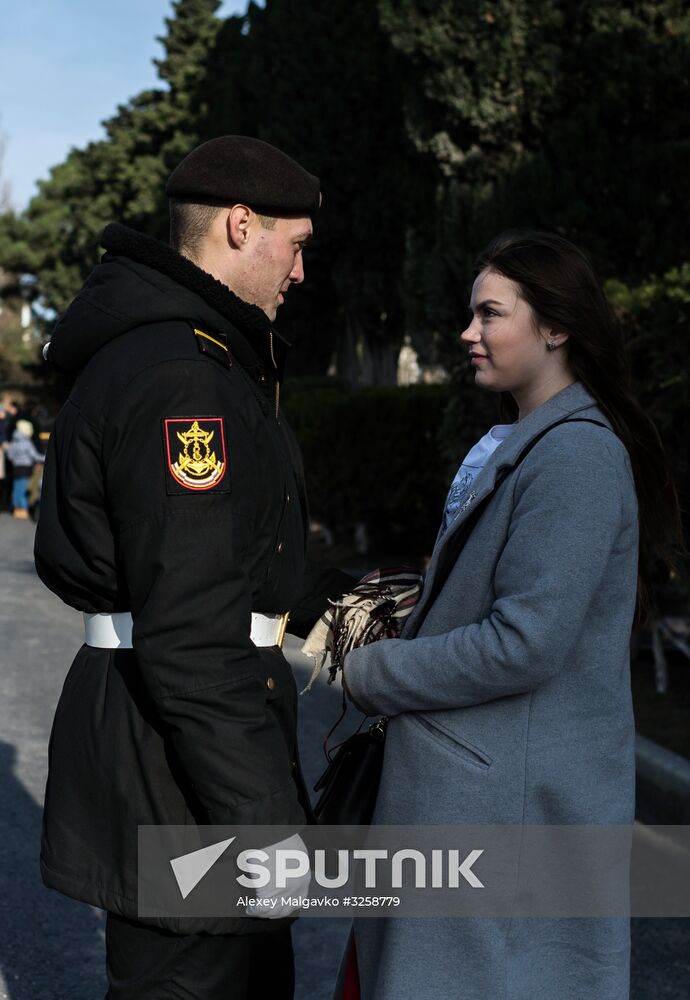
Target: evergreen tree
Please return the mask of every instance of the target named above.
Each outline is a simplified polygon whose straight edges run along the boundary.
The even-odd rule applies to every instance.
[[[391,381],[402,336],[407,332],[427,360],[439,352],[450,364],[458,355],[455,338],[464,324],[472,257],[492,234],[511,225],[537,225],[557,230],[592,251],[600,271],[632,288],[690,259],[686,213],[690,179],[688,126],[690,23],[682,0],[546,0],[538,6],[526,0],[267,0],[265,8],[252,3],[244,17],[217,18],[218,0],[175,0],[163,40],[164,54],[157,64],[162,87],[137,95],[105,123],[106,137],[70,154],[41,185],[26,214],[0,216],[0,266],[34,274],[36,291],[49,308],[63,309],[97,259],[99,232],[114,219],[164,239],[168,230],[164,186],[169,171],[196,142],[224,133],[254,134],[284,149],[321,177],[324,200],[306,262],[308,281],[280,313],[279,325],[295,343],[291,369],[321,374],[336,353],[340,372],[353,381]]]
[[[690,258],[690,238],[683,211],[690,194],[690,132],[685,111],[690,101],[690,21],[682,1],[549,0],[541,5],[499,0],[472,5],[463,0],[449,0],[431,5],[420,0],[380,0],[383,19],[394,43],[416,69],[407,76],[406,109],[408,128],[422,159],[420,178],[436,207],[419,237],[433,249],[424,262],[408,257],[406,286],[420,289],[414,321],[423,330],[441,334],[455,328],[458,293],[466,298],[474,254],[499,230],[514,226],[540,226],[558,231],[591,251],[603,276],[617,276],[634,283]]]
[[[81,149],[73,149],[64,162],[51,170],[49,179],[39,182],[39,193],[33,198],[22,220],[30,239],[20,239],[17,247],[9,248],[11,232],[5,227],[6,253],[23,259],[37,279],[42,305],[61,313],[99,258],[98,240],[105,225],[112,221],[123,222],[157,237],[167,237],[167,205],[164,194],[165,179],[178,160],[200,141],[199,127],[205,108],[203,93],[205,59],[221,23],[215,16],[219,0],[175,0],[173,17],[167,20],[167,34],[161,39],[166,55],[155,64],[166,87],[143,92],[119,108],[116,114],[104,123],[106,137]],[[27,242],[32,248],[29,256],[25,251]]]
[[[278,323],[297,344],[293,357],[303,371],[324,371],[333,350],[338,356],[338,372],[349,381],[394,382],[398,350],[405,332],[401,303],[401,277],[405,248],[412,148],[405,133],[400,87],[402,66],[379,23],[376,5],[364,0],[336,0],[307,3],[302,0],[268,0],[264,9],[252,4],[238,35],[236,25],[219,35],[219,46],[227,46],[227,58],[215,58],[215,65],[225,67],[225,82],[212,109],[214,126],[219,131],[243,129],[284,149],[321,178],[324,201],[316,223],[316,239],[307,254],[308,285],[290,300]]]

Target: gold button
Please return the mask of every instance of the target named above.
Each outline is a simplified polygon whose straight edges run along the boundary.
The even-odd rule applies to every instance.
[[[273,678],[272,677],[268,677],[266,683],[269,690],[273,690],[275,687],[275,682]]]

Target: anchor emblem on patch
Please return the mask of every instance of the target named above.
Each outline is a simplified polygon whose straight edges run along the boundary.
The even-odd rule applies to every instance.
[[[179,418],[167,418],[163,421],[167,458],[167,471],[174,482],[168,481],[168,493],[218,490],[226,476],[227,459],[223,417],[183,417]]]

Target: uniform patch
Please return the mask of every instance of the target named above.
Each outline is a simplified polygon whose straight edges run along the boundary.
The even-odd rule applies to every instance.
[[[171,417],[163,420],[167,464],[166,473],[168,494],[209,491],[230,492],[224,422],[222,417],[200,417]]]

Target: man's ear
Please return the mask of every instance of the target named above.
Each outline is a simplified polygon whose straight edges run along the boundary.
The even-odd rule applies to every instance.
[[[232,207],[228,213],[226,222],[227,236],[229,245],[235,249],[241,249],[248,243],[252,212],[246,205],[238,204]]]

